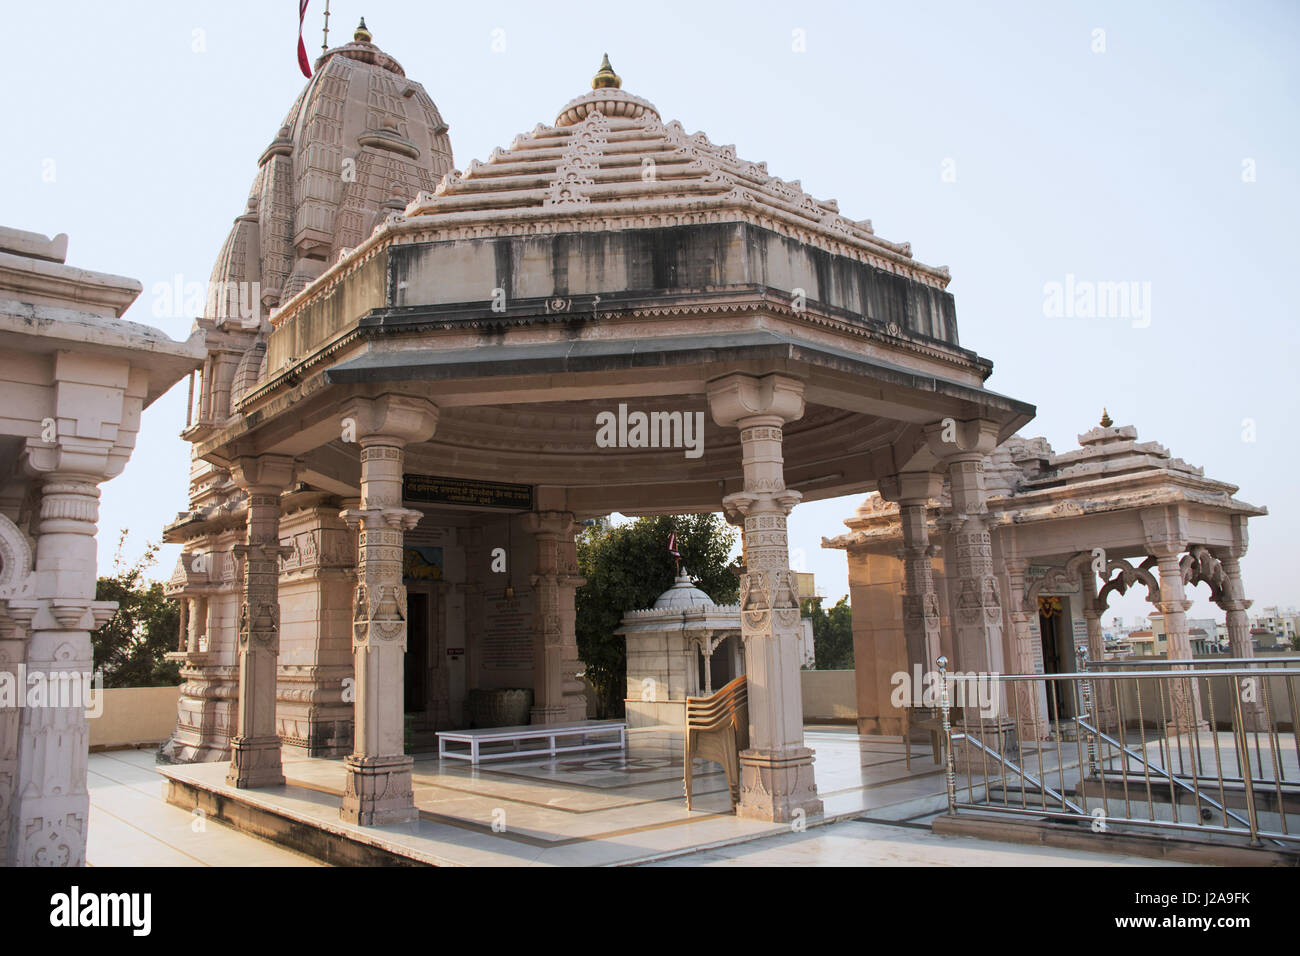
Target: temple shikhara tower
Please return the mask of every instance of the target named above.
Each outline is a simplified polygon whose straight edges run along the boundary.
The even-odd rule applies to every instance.
[[[739,815],[778,822],[822,811],[801,717],[798,586],[788,560],[786,518],[800,502],[890,487],[921,535],[925,505],[949,474],[955,512],[953,587],[974,614],[953,635],[963,654],[996,667],[1003,657],[1004,617],[985,515],[985,457],[1033,416],[1033,406],[984,389],[992,363],[960,345],[948,270],[917,262],[909,245],[876,237],[871,226],[661,114],[650,101],[627,92],[606,60],[587,91],[483,160],[454,169],[447,128],[426,92],[361,29],[352,43],[330,50],[260,159],[249,199],[218,259],[213,284],[258,295],[220,295],[202,319],[209,354],[194,384],[190,505],[165,531],[185,551],[168,588],[184,604],[183,695],[168,753],[175,761],[229,761],[228,784],[243,790],[281,783],[286,753],[344,760],[343,820],[364,825],[413,820],[412,761],[405,747],[466,723],[471,709],[494,694],[526,694],[521,722],[542,725],[578,720],[588,712],[575,638],[576,533],[584,520],[607,514],[721,512],[744,533],[738,626],[749,688],[749,747],[740,754]]]

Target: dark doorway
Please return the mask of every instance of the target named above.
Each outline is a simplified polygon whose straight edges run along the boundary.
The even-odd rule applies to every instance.
[[[1064,673],[1069,668],[1063,668],[1059,652],[1061,635],[1064,629],[1064,618],[1059,598],[1047,598],[1039,601],[1039,618],[1044,674]],[[1047,720],[1052,721],[1067,716],[1067,685],[1061,681],[1047,681],[1048,703]]]
[[[426,593],[408,592],[407,601],[408,612],[407,617],[408,634],[407,649],[404,660],[404,684],[405,712],[409,714],[423,714],[427,709],[428,641],[428,597]]]

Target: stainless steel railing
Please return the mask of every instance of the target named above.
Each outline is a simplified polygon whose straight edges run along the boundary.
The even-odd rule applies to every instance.
[[[1176,661],[1160,667],[1097,669],[1082,662],[1079,672],[1062,674],[949,675],[946,658],[939,658],[940,703],[945,750],[944,766],[950,811],[975,810],[1088,822],[1099,832],[1117,826],[1150,831],[1177,830],[1213,839],[1244,837],[1252,843],[1300,849],[1300,745],[1296,730],[1298,666],[1259,666],[1261,659],[1215,661],[1220,666],[1195,668],[1183,665],[1209,663]],[[970,679],[991,680],[997,688],[988,712],[968,705],[976,694],[957,694],[968,706],[954,707],[952,691]]]
[[[1267,666],[1271,665],[1292,666],[1300,664],[1300,656],[1238,657],[1211,657],[1168,660],[1160,657],[1136,657],[1086,661],[1086,651],[1082,651],[1086,668],[1090,670],[1104,670],[1110,668],[1153,666],[1165,667],[1170,666],[1187,666],[1222,667],[1226,665],[1249,666]]]

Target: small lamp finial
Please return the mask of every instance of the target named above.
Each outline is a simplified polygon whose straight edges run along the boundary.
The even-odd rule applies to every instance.
[[[362,17],[354,33],[354,41],[358,42],[367,43],[372,42],[372,35],[365,24],[364,17]]]
[[[599,70],[592,81],[592,89],[611,88],[621,88],[621,79],[613,70],[606,52]]]
[[[1100,421],[1100,426],[1104,428],[1108,428],[1112,427],[1113,423],[1105,408],[1103,410],[1103,415]]]

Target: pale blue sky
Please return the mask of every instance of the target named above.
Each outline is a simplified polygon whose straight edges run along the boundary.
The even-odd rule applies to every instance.
[[[1299,603],[1293,546],[1296,539],[1297,310],[1290,280],[1296,269],[1299,5],[1292,3],[819,3],[813,2],[451,3],[333,0],[331,43],[342,42],[363,14],[377,42],[429,90],[447,121],[458,168],[543,121],[585,88],[605,51],[629,89],[673,117],[822,198],[835,198],[850,219],[870,218],[881,237],[911,242],[917,259],[951,267],[961,342],[996,362],[990,388],[1037,404],[1040,416],[1027,428],[1063,451],[1108,408],[1113,418],[1242,489],[1239,496],[1273,513],[1252,523],[1245,585],[1256,606]],[[7,148],[0,150],[4,225],[70,237],[70,263],[139,278],[146,290],[126,316],[185,338],[191,317],[153,315],[155,282],[203,282],[256,171],[256,162],[304,82],[295,65],[296,2],[7,3],[2,81]],[[141,441],[125,473],[104,487],[100,562],[106,567],[119,528],[130,527],[133,554],[186,504],[188,448],[175,437],[185,418],[183,384],[146,413]],[[1081,280],[1150,282],[1152,321],[1044,317],[1043,286],[1069,274]],[[848,589],[843,553],[819,549],[860,498],[801,506],[792,516],[792,540],[832,601]],[[306,41],[313,56],[319,51],[321,0],[311,0]],[[1131,598],[1112,607],[1129,617],[1147,609]],[[157,574],[169,575],[176,553],[168,548]],[[1242,182],[1245,160],[1254,160],[1255,182]],[[1242,441],[1245,418],[1254,421],[1255,441]],[[1203,587],[1193,615],[1209,614]]]

